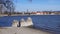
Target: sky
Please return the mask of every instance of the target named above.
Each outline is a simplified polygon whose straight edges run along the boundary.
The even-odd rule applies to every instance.
[[[59,11],[60,9],[60,0],[32,0],[32,2],[31,2],[27,0],[14,0],[15,7],[16,11],[27,11],[27,9],[30,11],[51,11],[49,10],[55,11]]]

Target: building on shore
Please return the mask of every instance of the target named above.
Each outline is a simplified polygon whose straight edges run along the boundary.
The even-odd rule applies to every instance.
[[[51,11],[53,12],[49,11],[38,11],[36,12],[31,12],[31,14],[38,15],[60,15],[60,11]]]
[[[2,14],[6,11],[9,10],[3,5],[5,4],[0,4],[0,14]]]
[[[11,14],[14,10],[14,6],[12,5],[14,5],[12,0],[0,0],[0,14],[4,14],[6,12],[11,12]]]
[[[1,14],[5,11],[6,11],[7,8],[5,6],[5,1],[4,0],[0,0],[0,14]]]

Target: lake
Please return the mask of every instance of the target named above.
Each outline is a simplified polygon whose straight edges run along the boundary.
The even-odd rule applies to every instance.
[[[12,23],[13,20],[17,20],[20,21],[23,17],[25,20],[29,17],[31,17],[33,22],[33,25],[34,27],[39,29],[40,28],[48,29],[56,31],[60,31],[60,15],[32,15],[30,16],[8,16],[0,17],[0,27],[7,27],[5,26],[9,27],[13,24]]]

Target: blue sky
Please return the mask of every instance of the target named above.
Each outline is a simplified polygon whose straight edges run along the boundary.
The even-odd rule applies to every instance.
[[[15,5],[16,11],[26,11],[28,9],[30,11],[42,11],[49,10],[47,11],[51,10],[55,11],[56,9],[56,11],[59,10],[60,10],[60,0],[32,0],[32,2],[30,2],[27,0],[16,0],[14,1]]]

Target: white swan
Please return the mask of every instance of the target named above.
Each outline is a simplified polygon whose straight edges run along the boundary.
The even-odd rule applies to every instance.
[[[17,27],[19,23],[19,21],[17,20],[13,20],[12,28],[13,27]]]
[[[26,24],[25,20],[22,18],[20,21],[21,26],[25,26]]]
[[[33,23],[31,17],[28,17],[26,21],[27,25],[28,26],[33,25]]]
[[[24,21],[23,17],[20,22],[21,24],[21,26],[28,26],[33,25],[32,20],[29,16],[26,21],[25,19]]]

